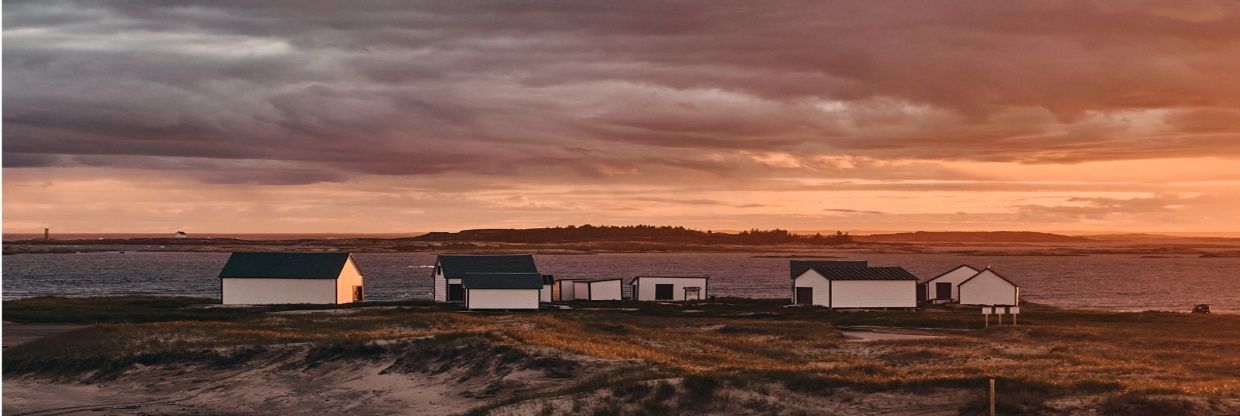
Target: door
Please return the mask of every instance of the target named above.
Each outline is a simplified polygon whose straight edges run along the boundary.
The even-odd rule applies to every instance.
[[[448,284],[448,301],[464,301],[464,292],[462,284]]]
[[[795,303],[801,305],[813,305],[813,287],[796,287],[795,296]]]
[[[673,300],[674,284],[655,284],[655,300]]]
[[[936,290],[936,299],[952,299],[952,284],[948,282],[936,282],[935,286]]]
[[[686,287],[684,289],[685,293],[684,300],[689,301],[696,301],[701,299],[700,293],[701,289],[698,287]]]
[[[363,286],[353,286],[353,297],[352,302],[360,302],[364,301],[364,291]]]

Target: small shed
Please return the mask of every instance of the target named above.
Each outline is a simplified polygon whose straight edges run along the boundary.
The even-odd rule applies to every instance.
[[[987,267],[973,276],[959,283],[957,289],[960,304],[969,305],[985,305],[1018,306],[1020,301],[1020,287],[1010,280]]]
[[[538,274],[532,255],[438,255],[432,272],[434,300],[438,302],[463,302],[465,297],[463,284],[461,279],[468,274],[509,273],[521,273]]]
[[[976,275],[980,270],[964,264],[958,266],[924,282],[919,285],[919,299],[927,301],[941,303],[951,303],[959,301],[959,292],[957,286],[962,282]]]
[[[231,255],[219,275],[222,304],[339,304],[364,301],[363,275],[350,253],[273,253],[239,252]]]
[[[622,279],[618,278],[602,278],[598,279],[586,279],[574,281],[574,298],[577,300],[622,300]]]
[[[542,275],[535,273],[515,273],[483,274],[467,274],[461,278],[464,292],[464,303],[466,308],[471,310],[486,309],[538,309],[542,291],[544,287]]]
[[[909,308],[916,307],[917,289],[918,279],[901,267],[877,267],[846,265],[817,265],[807,268],[793,279],[793,303],[797,304],[825,306],[831,308],[885,308],[890,307]]]
[[[704,300],[708,298],[708,286],[709,276],[637,276],[630,283],[632,299],[640,301],[693,301]]]

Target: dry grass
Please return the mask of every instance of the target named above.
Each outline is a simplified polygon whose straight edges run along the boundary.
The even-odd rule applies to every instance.
[[[607,360],[630,360],[651,370],[623,378],[632,384],[665,377],[702,377],[678,394],[706,394],[716,377],[733,384],[778,385],[800,394],[821,394],[842,388],[864,391],[922,391],[939,388],[978,388],[989,378],[998,378],[1016,411],[1043,412],[1046,399],[1068,395],[1113,395],[1110,408],[1180,406],[1182,402],[1143,401],[1125,392],[1156,391],[1166,395],[1211,396],[1240,394],[1240,316],[1198,316],[1164,313],[1100,313],[1028,307],[1020,325],[979,329],[980,319],[971,309],[949,309],[935,312],[893,311],[841,313],[812,308],[783,308],[773,302],[726,300],[726,304],[676,305],[643,305],[636,311],[552,311],[513,313],[461,313],[421,307],[360,308],[352,313],[285,314],[253,313],[222,321],[180,320],[99,325],[13,347],[4,354],[5,374],[75,371],[127,364],[140,354],[159,354],[168,360],[225,359],[184,352],[289,344],[310,344],[321,347],[452,334],[484,334],[490,339],[513,348],[539,348]],[[941,339],[912,341],[844,342],[835,325],[893,325],[927,328],[975,328],[967,331],[947,331]],[[641,406],[650,394],[644,386],[630,387],[633,391],[616,393],[618,404],[603,411]],[[754,411],[766,412],[766,398],[747,398]],[[581,389],[611,387],[606,379],[575,387]],[[657,410],[670,405],[662,401],[643,404]]]

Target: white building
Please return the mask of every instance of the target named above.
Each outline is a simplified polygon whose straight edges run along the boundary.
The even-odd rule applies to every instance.
[[[792,299],[794,304],[817,305],[833,308],[886,308],[890,307],[909,308],[916,307],[917,287],[918,279],[901,267],[872,267],[846,263],[812,265],[805,267],[793,280],[793,290]]]
[[[574,280],[574,299],[579,300],[622,300],[622,279],[618,278],[603,278],[605,279]]]
[[[987,267],[973,276],[957,284],[957,291],[959,295],[959,303],[966,305],[995,305],[1018,306],[1020,299],[1020,288],[1016,284]]]
[[[438,255],[433,271],[434,300],[438,302],[460,302],[465,300],[465,293],[461,278],[468,274],[494,274],[498,273],[517,274],[538,274],[532,255]]]
[[[708,276],[637,276],[630,283],[632,299],[640,301],[692,301],[708,299]]]
[[[219,275],[221,286],[222,304],[339,304],[364,301],[363,276],[350,253],[263,253],[239,252],[231,255]]]
[[[966,280],[976,275],[980,271],[968,265],[961,265],[946,272],[928,280],[920,284],[920,299],[935,303],[954,303],[959,301],[959,293],[957,285]]]
[[[484,274],[468,274],[461,277],[464,294],[464,303],[466,308],[471,310],[486,309],[525,309],[538,310],[542,291],[544,286],[542,275],[535,273],[510,273]]]

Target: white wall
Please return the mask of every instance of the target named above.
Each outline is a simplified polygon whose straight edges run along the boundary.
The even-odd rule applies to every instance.
[[[337,279],[336,283],[337,291],[336,302],[341,303],[353,303],[353,286],[363,286],[363,294],[365,297],[365,289],[362,276],[358,268],[350,256]]]
[[[701,300],[707,300],[709,295],[708,292],[707,279],[703,277],[643,277],[636,279],[637,285],[633,286],[634,290],[633,299],[641,301],[655,301],[655,284],[673,284],[673,301],[684,301],[684,287],[700,287]]]
[[[337,279],[284,279],[262,278],[222,278],[222,304],[288,304],[292,303],[333,304],[337,302]]]
[[[959,286],[960,298],[960,303],[967,305],[1018,305],[1018,288],[992,272],[988,269],[982,271],[974,278]]]
[[[589,290],[589,282],[574,282],[573,286],[574,298],[577,300],[591,300],[588,292]]]
[[[540,302],[552,302],[552,291],[553,285],[549,284],[545,284],[540,291]]]
[[[434,274],[434,300],[437,302],[446,302],[447,296],[447,283],[441,271]],[[442,270],[438,267],[436,267],[437,270]]]
[[[935,283],[950,283],[952,287],[952,301],[959,301],[959,291],[957,285],[962,282],[977,274],[978,271],[970,267],[960,267],[945,274],[933,280],[927,282],[927,300],[931,300],[935,299],[936,294]]]
[[[622,300],[622,280],[617,279],[590,283],[590,300]]]
[[[834,280],[831,286],[831,299],[830,306],[834,308],[906,307],[916,307],[916,291],[917,281],[913,280]]]
[[[540,289],[466,289],[466,305],[468,309],[539,309]]]
[[[794,287],[810,287],[813,291],[813,305],[828,306],[829,286],[829,282],[820,274],[814,270],[810,269],[803,273],[794,280]],[[795,289],[793,289],[793,299],[795,302]]]

